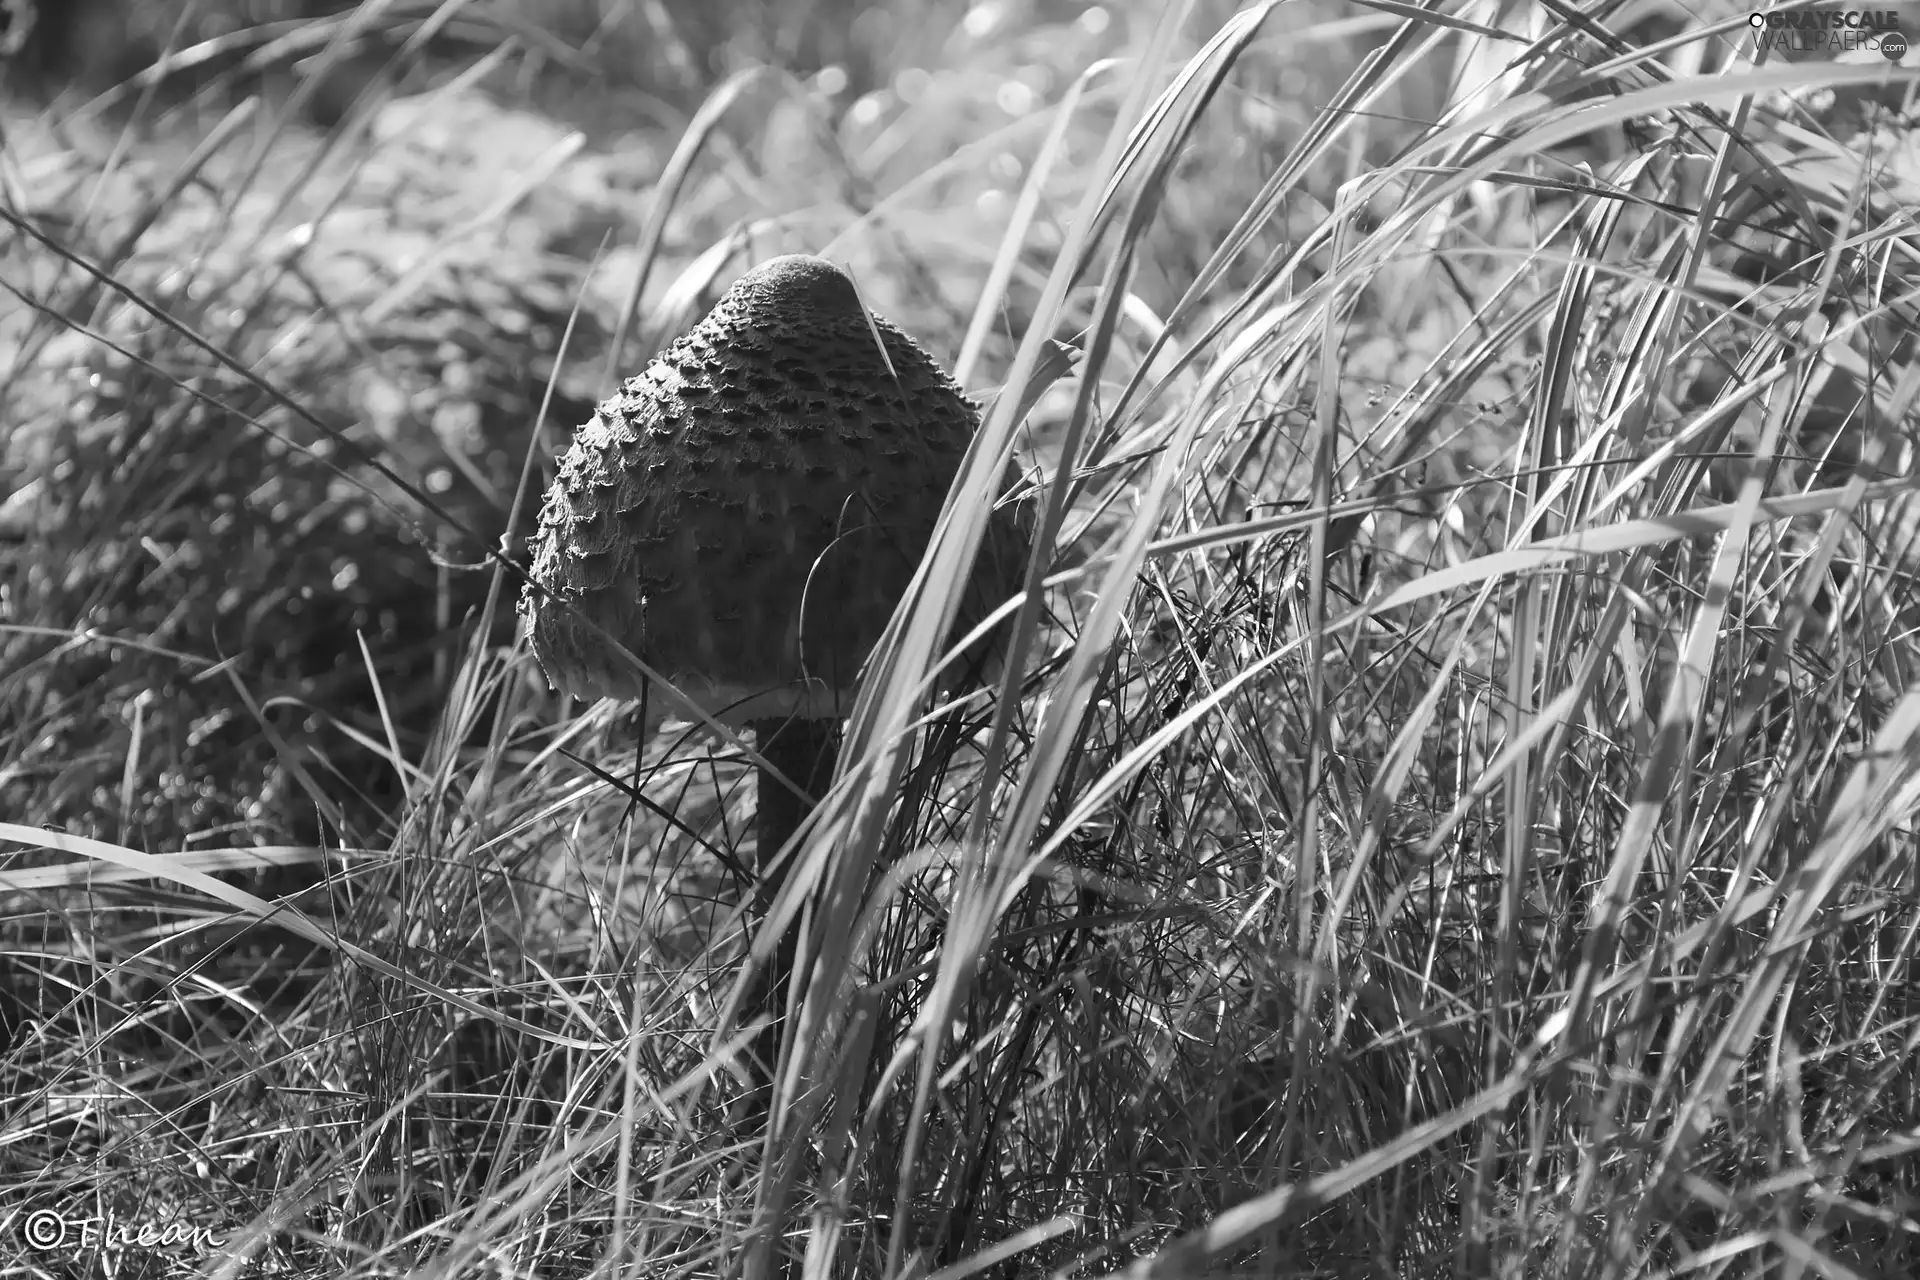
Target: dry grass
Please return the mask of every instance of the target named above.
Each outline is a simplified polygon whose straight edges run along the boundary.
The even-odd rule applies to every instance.
[[[329,22],[215,33],[217,58],[10,118],[0,177],[5,543],[0,575],[0,1007],[0,1231],[22,1242],[28,1211],[209,1228],[225,1241],[114,1249],[119,1274],[516,1275],[1035,1275],[1910,1275],[1920,1263],[1916,936],[1914,332],[1920,171],[1897,115],[1915,78],[1884,61],[1753,60],[1743,10],[1636,26],[1453,6],[1422,22],[1330,5],[1069,10],[891,5],[791,38],[774,7],[724,40],[680,5],[366,5]],[[670,731],[639,754],[617,709],[558,706],[509,628],[529,503],[566,428],[723,285],[741,257],[804,248],[851,264],[873,303],[999,397],[916,587],[874,659],[841,764],[772,910],[800,939],[776,1109],[762,1124],[740,1110],[750,744]],[[1018,659],[993,695],[930,708],[921,696],[1004,457],[1032,466],[1047,538],[1004,617]],[[6,1248],[0,1275],[57,1275],[101,1257]],[[1058,337],[1079,361],[1024,414]],[[586,101],[599,113],[584,134],[549,119]],[[182,65],[204,32],[155,38]],[[313,103],[352,61],[351,91]]]

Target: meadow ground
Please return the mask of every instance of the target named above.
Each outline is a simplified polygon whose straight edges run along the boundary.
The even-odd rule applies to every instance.
[[[1443,4],[502,0],[76,2],[9,36],[0,201],[0,1276],[1084,1276],[1906,1276],[1920,1272],[1919,649],[1914,74],[1880,37],[1789,41],[1732,6]],[[799,249],[832,257],[992,409],[919,587],[875,657],[828,793],[771,908],[799,942],[772,1108],[748,1105],[751,977],[752,742],[681,725],[639,746],[626,709],[566,705],[541,682],[512,625],[533,506],[571,429],[752,261]],[[1027,470],[1043,537],[1004,624],[1015,656],[1000,687],[933,706],[917,694],[1004,458]]]

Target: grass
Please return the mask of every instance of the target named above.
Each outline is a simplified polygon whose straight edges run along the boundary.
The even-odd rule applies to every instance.
[[[133,35],[171,74],[113,68],[5,121],[0,661],[0,1275],[98,1274],[107,1255],[27,1238],[30,1212],[221,1237],[109,1248],[116,1274],[477,1275],[819,1275],[1909,1275],[1920,1261],[1914,660],[1915,166],[1902,122],[1914,75],[1883,59],[1758,58],[1742,10],[1639,23],[1622,10],[1272,6],[879,6],[805,23],[759,5],[723,36],[717,7],[528,4],[383,5]],[[510,626],[531,506],[567,431],[753,256],[824,251],[994,404],[920,579],[874,659],[840,762],[769,913],[799,944],[772,1114],[749,1117],[751,744],[672,726],[635,758],[630,719],[548,695]],[[1014,657],[999,688],[929,707],[922,693],[1005,457],[1032,470],[1041,549],[1002,618]]]

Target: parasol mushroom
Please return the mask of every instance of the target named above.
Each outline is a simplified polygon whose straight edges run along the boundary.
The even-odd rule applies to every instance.
[[[840,722],[851,708],[859,673],[914,573],[978,423],[976,410],[941,366],[907,334],[865,311],[849,277],[825,259],[794,254],[773,259],[743,276],[702,321],[599,407],[565,455],[541,511],[529,588],[521,600],[535,654],[553,687],[578,698],[645,698],[644,675],[582,618],[610,635],[721,723],[750,728],[761,756],[813,797],[830,782]],[[1003,505],[991,514],[960,626],[1019,589],[1028,543],[1019,514]],[[757,781],[755,906],[763,913],[778,885],[769,865],[811,809],[763,766]],[[780,991],[791,969],[791,940],[784,942],[763,990]]]

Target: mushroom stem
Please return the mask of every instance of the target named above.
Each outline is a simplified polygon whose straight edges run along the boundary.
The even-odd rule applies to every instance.
[[[830,719],[770,718],[751,721],[757,751],[774,768],[814,798],[822,794],[831,783],[839,737],[839,722]],[[758,773],[757,788],[754,919],[763,921],[789,870],[787,864],[774,868],[773,861],[812,811],[812,802],[803,800],[763,767]],[[788,929],[757,981],[743,1012],[748,1019],[763,1013],[776,1018],[782,1011],[792,973],[797,943],[797,931]],[[755,1048],[769,1092],[778,1066],[780,1027],[776,1020],[758,1038]]]

